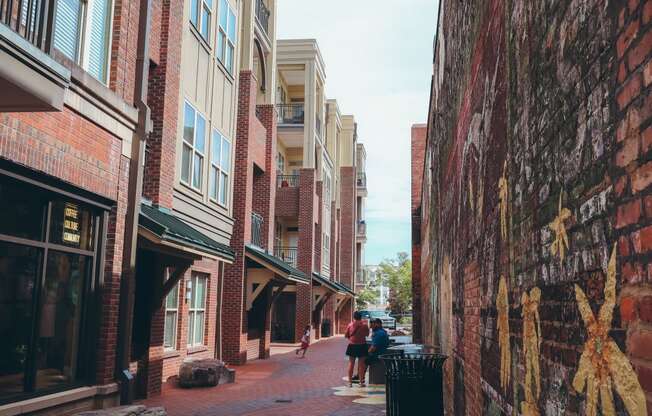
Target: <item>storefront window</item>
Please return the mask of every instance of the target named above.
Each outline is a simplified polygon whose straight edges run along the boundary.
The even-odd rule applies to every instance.
[[[89,296],[94,265],[98,257],[95,250],[100,211],[72,200],[64,200],[57,194],[0,175],[0,403],[19,399],[25,395],[52,391],[76,384],[84,379],[84,366],[81,360],[85,355],[82,349],[85,344],[80,342],[84,335],[84,305]]]

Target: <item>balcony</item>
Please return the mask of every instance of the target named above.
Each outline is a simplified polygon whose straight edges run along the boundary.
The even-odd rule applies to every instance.
[[[321,130],[322,125],[321,120],[317,114],[316,116],[316,123],[315,128],[317,136],[320,138],[322,137]]]
[[[297,247],[281,246],[277,246],[279,247],[275,247],[274,255],[287,263],[292,266],[296,268],[297,266],[297,254],[298,250]]]
[[[304,125],[304,103],[296,103],[294,104],[277,104],[278,116],[278,124],[293,125]]]
[[[362,240],[366,240],[366,224],[364,220],[358,222],[357,229],[356,237]]]
[[[60,111],[63,107],[64,94],[70,82],[70,71],[53,59],[50,55],[53,49],[54,12],[56,8],[56,0],[0,0],[0,73],[0,112],[33,111]]]
[[[256,5],[255,10],[256,18],[261,27],[269,37],[269,20],[271,13],[265,4],[264,0],[256,0]]]
[[[289,187],[294,188],[299,186],[299,175],[277,175],[277,187],[280,188],[287,188]]]
[[[262,234],[263,226],[263,217],[255,212],[252,212],[251,217],[251,243],[258,247],[263,248]]]
[[[357,182],[357,187],[360,188],[366,189],[367,184],[366,173],[362,172],[361,172],[357,174],[357,179],[356,184]]]

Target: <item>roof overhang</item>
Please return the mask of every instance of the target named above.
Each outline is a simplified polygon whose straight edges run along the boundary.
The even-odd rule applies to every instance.
[[[171,211],[145,204],[141,204],[141,211],[139,217],[139,227],[138,234],[147,248],[165,254],[197,260],[204,257],[227,262],[232,262],[235,257],[233,250],[224,244],[219,243],[195,229],[174,215]]]
[[[296,284],[308,284],[310,282],[305,273],[293,267],[279,258],[274,256],[255,246],[249,245],[245,245],[245,256],[264,267],[274,272],[277,276]]]
[[[319,274],[313,272],[312,277],[313,285],[321,286],[326,288],[336,293],[346,294],[346,293],[342,287],[335,282],[326,277]]]

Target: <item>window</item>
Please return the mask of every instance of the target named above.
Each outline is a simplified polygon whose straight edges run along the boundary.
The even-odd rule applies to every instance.
[[[278,153],[277,158],[277,172],[279,175],[283,175],[285,170],[285,159],[283,155],[284,154]]]
[[[191,11],[190,18],[191,22],[200,33],[206,42],[210,43],[209,38],[210,40],[211,15],[212,11],[212,0],[191,0]]]
[[[166,297],[165,306],[164,338],[164,348],[168,350],[175,350],[177,347],[177,337],[178,315],[178,309],[179,287],[178,283]]]
[[[229,179],[231,159],[231,145],[227,138],[221,135],[217,130],[213,130],[211,149],[210,195],[210,198],[222,205],[226,206],[228,201]]]
[[[199,346],[204,345],[205,321],[207,286],[208,279],[204,274],[194,273],[188,283],[191,295],[190,298],[188,327],[188,346]]]
[[[22,182],[2,176],[0,180],[0,402],[20,400],[25,394],[44,393],[54,388],[67,388],[85,380],[89,374],[85,372],[87,351],[92,344],[86,329],[95,324],[86,312],[92,303],[91,291],[93,276],[92,271],[97,259],[97,247],[100,212],[72,200],[64,199],[58,194],[32,187]]]
[[[81,66],[94,77],[103,83],[107,83],[108,73],[108,58],[110,38],[111,0],[61,0],[57,2],[54,35],[54,46],[64,55]]]
[[[219,11],[219,28],[217,38],[217,58],[226,68],[229,73],[233,74],[234,57],[234,53],[236,42],[236,19],[233,10],[231,9],[227,0],[220,0]]]
[[[181,172],[181,181],[200,191],[202,190],[203,174],[203,165],[205,150],[206,119],[186,101],[184,111],[183,142]]]

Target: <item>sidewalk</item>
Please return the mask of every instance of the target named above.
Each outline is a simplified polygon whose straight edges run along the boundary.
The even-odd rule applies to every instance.
[[[312,416],[377,416],[384,415],[384,405],[364,404],[353,403],[363,394],[356,395],[357,389],[343,390],[347,360],[344,354],[346,347],[346,340],[340,336],[312,344],[305,359],[300,359],[292,352],[274,354],[269,360],[256,360],[244,366],[236,367],[236,383],[209,388],[181,389],[171,383],[164,383],[162,395],[142,402],[148,406],[164,406],[170,416],[283,416],[287,415]]]

